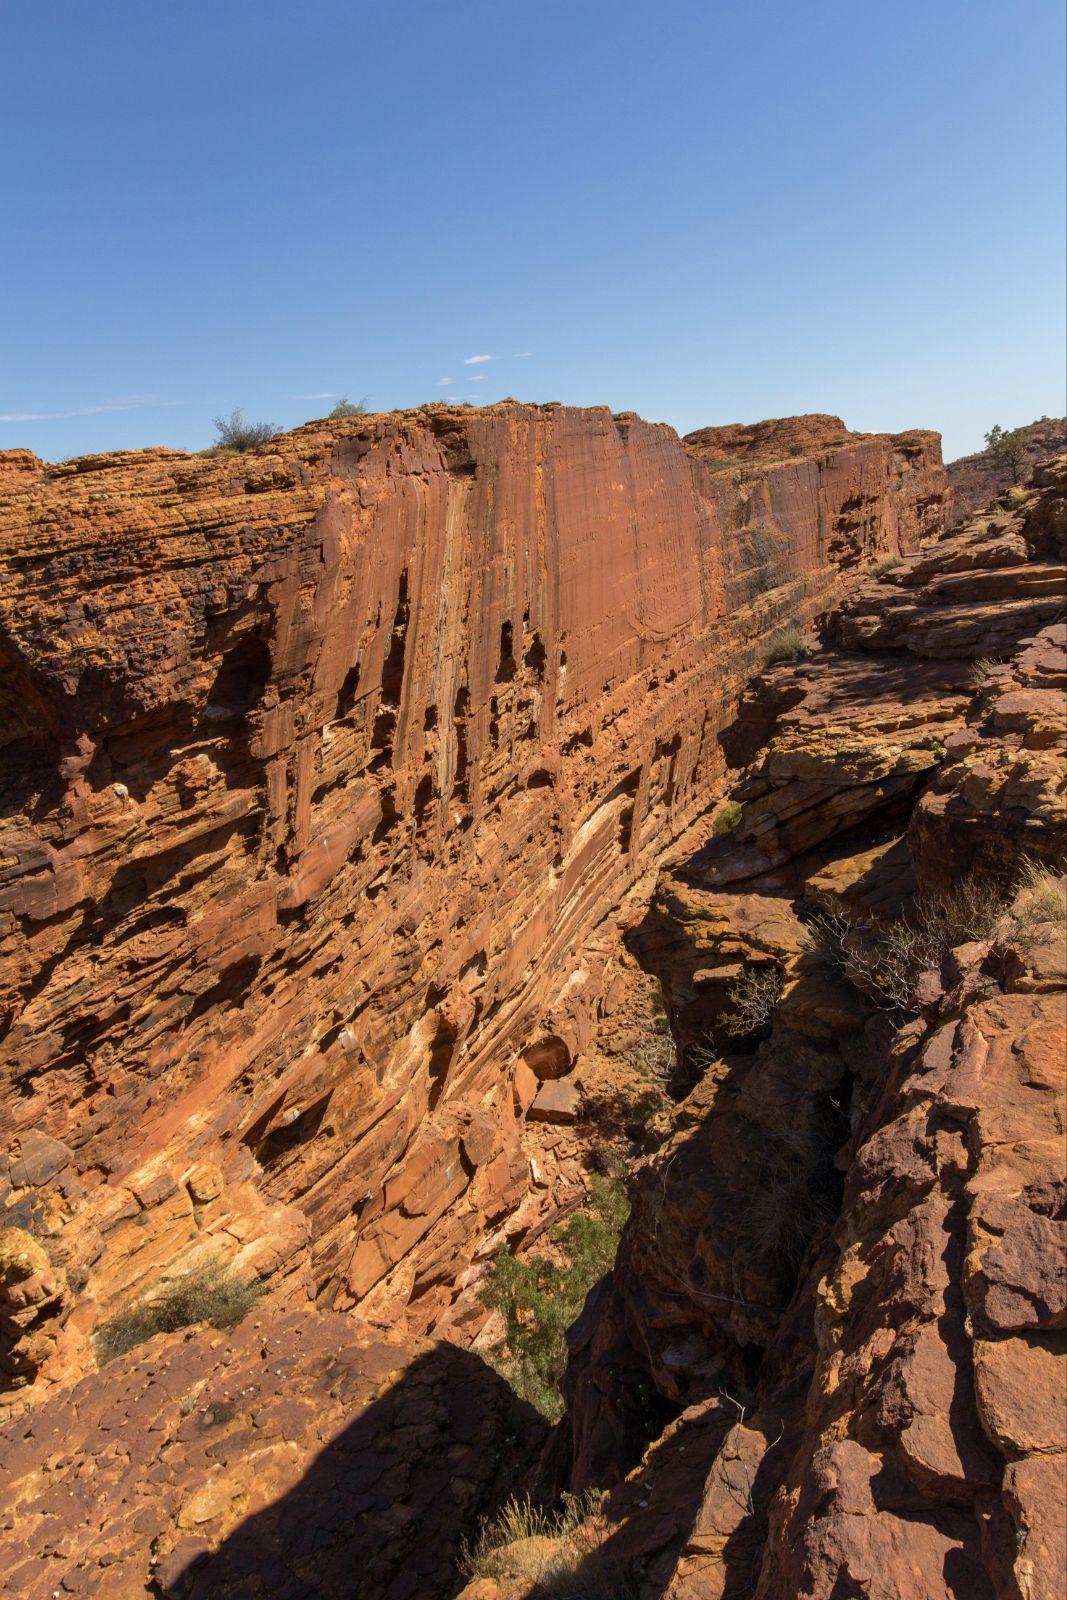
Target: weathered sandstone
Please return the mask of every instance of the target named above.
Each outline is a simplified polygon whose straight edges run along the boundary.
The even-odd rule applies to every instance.
[[[628,415],[504,404],[474,412],[439,408],[307,426],[247,455],[190,456],[162,448],[44,465],[23,451],[0,458],[4,496],[0,522],[0,1001],[6,1078],[0,1105],[0,1218],[13,1232],[0,1263],[0,1362],[16,1402],[88,1369],[94,1323],[207,1256],[266,1281],[276,1301],[361,1311],[420,1333],[463,1315],[462,1287],[505,1231],[517,1238],[552,1206],[557,1126],[525,1114],[575,1067],[610,979],[610,943],[595,933],[706,805],[725,769],[721,738],[769,634],[827,608],[842,570],[880,552],[907,551],[944,524],[948,502],[936,435],[862,436],[802,420],[765,426],[760,449],[779,461],[710,470],[701,445]],[[530,1191],[531,1154],[545,1181]]]
[[[1064,878],[1010,892],[1027,861],[1061,873],[1067,857],[1063,533],[1067,511],[1067,458],[1059,458],[1021,495],[889,568],[878,563],[829,619],[822,647],[808,660],[763,674],[740,708],[767,741],[736,782],[737,824],[665,873],[632,943],[663,983],[691,1086],[632,1185],[633,1209],[614,1271],[593,1293],[571,1335],[567,1429],[575,1484],[608,1483],[632,1469],[584,1533],[595,1554],[624,1561],[644,1600],[755,1596],[760,1600],[1050,1600],[1063,1591],[1067,1270],[1064,1254],[1067,991]],[[861,977],[849,981],[810,927],[813,918],[899,917],[927,898],[998,879],[1012,908],[950,949],[919,980],[910,1017]],[[744,972],[777,972],[782,993],[761,1027],[740,1039],[727,1027],[730,985]],[[951,580],[961,573],[998,582],[961,592]]]

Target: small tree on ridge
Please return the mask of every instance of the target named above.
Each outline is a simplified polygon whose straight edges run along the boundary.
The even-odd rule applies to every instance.
[[[1029,431],[1026,427],[1013,430],[1003,430],[998,423],[985,435],[987,454],[995,467],[1006,467],[1011,471],[1013,483],[1018,483],[1020,466],[1021,468]]]

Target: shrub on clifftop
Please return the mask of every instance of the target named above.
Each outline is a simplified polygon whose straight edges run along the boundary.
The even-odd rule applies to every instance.
[[[243,452],[268,442],[276,436],[278,428],[270,423],[255,423],[246,421],[240,408],[235,408],[228,417],[218,416],[213,419],[217,437],[215,449]]]

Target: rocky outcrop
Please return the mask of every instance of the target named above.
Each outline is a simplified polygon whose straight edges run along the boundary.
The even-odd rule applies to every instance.
[[[575,1485],[621,1481],[585,1534],[596,1560],[621,1561],[643,1600],[754,1596],[761,1599],[1051,1600],[1064,1585],[1065,1172],[1067,947],[1064,701],[1067,679],[1063,537],[1067,458],[1041,469],[1026,492],[899,563],[878,563],[830,618],[822,647],[804,661],[763,674],[743,702],[733,743],[745,746],[747,721],[768,741],[738,780],[721,815],[730,826],[665,874],[632,943],[662,982],[691,1086],[632,1182],[633,1210],[613,1273],[595,1291],[571,1334],[567,1427]]]
[[[1067,447],[1067,418],[1052,419],[1045,417],[1030,423],[1025,429],[1026,436],[1016,477],[1009,466],[995,463],[985,450],[951,461],[947,468],[954,498],[954,511],[958,518],[968,518],[1017,483],[1025,484],[1033,468],[1051,456],[1061,452]]]
[[[453,1594],[464,1529],[493,1514],[529,1468],[544,1425],[481,1360],[449,1344],[409,1344],[336,1313],[261,1311],[227,1334],[201,1330],[160,1336],[0,1429],[0,1591],[25,1600],[50,1600],[58,1594],[114,1600],[199,1600],[308,1594],[357,1600],[445,1600]]]
[[[276,1302],[352,1309],[417,1331],[460,1325],[463,1288],[504,1233],[518,1238],[551,1208],[562,1090],[539,1090],[570,1075],[610,981],[601,926],[707,804],[725,770],[721,737],[769,636],[826,608],[843,570],[876,553],[906,551],[944,524],[948,501],[936,436],[867,437],[775,423],[760,441],[780,461],[711,471],[700,444],[628,415],[504,404],[473,412],[442,408],[310,425],[245,455],[146,450],[44,465],[24,451],[2,457],[0,684],[5,734],[0,771],[0,1007],[6,1079],[0,1109],[0,1220],[17,1234],[3,1259],[0,1369],[23,1398],[33,1377],[66,1381],[90,1365],[93,1324],[206,1256],[266,1281]]]

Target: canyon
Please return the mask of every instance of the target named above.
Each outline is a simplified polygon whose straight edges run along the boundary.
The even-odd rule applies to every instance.
[[[0,453],[0,1012],[5,1080],[0,1106],[0,1446],[6,1582],[18,1594],[452,1596],[462,1584],[463,1543],[512,1494],[607,1493],[578,1529],[585,1594],[1044,1599],[1063,1572],[1056,1508],[1063,1439],[1038,1416],[1062,1376],[1062,924],[1046,910],[1064,864],[1064,460],[957,528],[936,434],[858,435],[823,414],[678,435],[626,413],[507,403],[315,422],[242,455],[146,450],[45,465],[27,452]],[[642,979],[662,994],[679,1058],[668,1106],[648,1128],[617,1260],[570,1331],[564,1419],[553,1432],[472,1349],[487,1327],[480,1287],[498,1249],[525,1250],[586,1193],[598,1069]],[[903,1018],[856,980],[848,934],[973,880],[1001,884],[995,917],[945,946]],[[97,1339],[110,1320],[207,1262],[256,1287],[255,1305],[238,1327],[174,1330],[101,1366]],[[560,1538],[471,1577],[467,1600],[546,1596]],[[746,973],[766,981],[770,1014],[738,1038],[728,1008]]]

